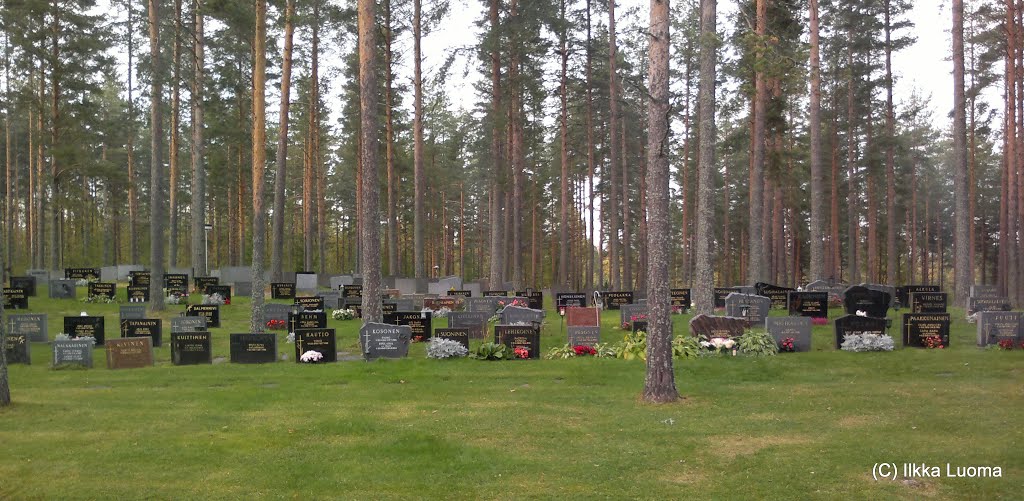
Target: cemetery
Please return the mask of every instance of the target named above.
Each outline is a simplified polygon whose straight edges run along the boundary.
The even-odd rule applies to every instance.
[[[202,293],[223,286],[201,279],[184,302],[155,315],[130,299],[127,283],[112,283],[113,303],[85,303],[83,289],[51,299],[46,285],[20,283],[30,307],[5,314],[7,361],[19,404],[0,413],[13,429],[31,430],[38,411],[47,413],[51,429],[75,429],[74,416],[86,411],[101,421],[138,420],[153,423],[130,439],[116,437],[88,455],[97,461],[115,461],[139,440],[159,449],[178,448],[166,435],[188,435],[184,427],[237,442],[232,453],[245,471],[261,471],[261,483],[291,482],[272,470],[281,463],[260,453],[261,445],[242,438],[261,433],[277,449],[292,449],[291,440],[316,435],[299,465],[323,454],[348,470],[361,471],[361,460],[339,456],[333,444],[354,442],[365,457],[386,454],[399,465],[394,475],[408,485],[395,492],[442,492],[419,476],[421,462],[441,461],[466,471],[466,482],[481,478],[479,461],[498,461],[537,474],[556,465],[556,458],[528,453],[529,466],[493,456],[500,446],[484,436],[494,434],[494,421],[521,441],[546,451],[550,440],[583,471],[631,471],[651,462],[673,463],[666,475],[746,464],[764,456],[785,469],[870,469],[876,449],[883,441],[910,455],[961,457],[960,441],[932,443],[925,450],[905,438],[934,425],[972,441],[974,461],[1005,465],[1003,472],[1019,472],[1019,466],[992,431],[1023,410],[1010,388],[1019,388],[1024,351],[1024,321],[1019,311],[965,311],[947,305],[943,292],[930,287],[908,292],[905,304],[878,288],[852,287],[832,307],[815,292],[767,288],[780,302],[745,286],[723,287],[723,307],[710,316],[691,313],[688,290],[672,290],[674,349],[678,383],[687,403],[663,408],[632,404],[643,370],[645,301],[633,291],[606,291],[604,304],[588,305],[585,293],[485,294],[417,294],[414,286],[388,291],[383,324],[331,314],[361,299],[359,285],[335,283],[337,290],[313,287],[268,301],[265,316],[283,327],[248,334],[249,298],[235,294],[230,304],[202,305]],[[618,446],[559,440],[557,436],[587,430],[648,449],[649,462],[636,462]],[[77,449],[83,444],[42,445],[30,431],[4,439],[14,456],[39,458],[50,447]],[[664,442],[679,443],[686,455],[711,446],[722,451],[700,455],[707,466],[683,465],[679,450],[661,447]],[[466,431],[425,433],[409,426],[421,420]],[[671,497],[673,482],[659,477],[639,484]],[[700,422],[728,420],[729,430],[706,437]],[[891,338],[891,345],[851,344],[847,336]],[[827,444],[844,444],[842,455],[822,457],[815,451]],[[827,479],[814,485],[840,494],[844,480]],[[771,339],[770,355],[751,347],[750,339]],[[8,460],[0,460],[6,472],[22,471]],[[908,491],[880,488],[875,493],[901,495]],[[1003,492],[1001,483],[985,484],[990,493]],[[524,491],[544,495],[540,487],[523,485]],[[622,419],[637,430],[623,435]],[[422,441],[432,444],[428,452],[414,445]],[[270,419],[240,420],[246,414]],[[72,412],[53,411],[73,403]],[[888,387],[899,379],[897,395]],[[946,411],[955,404],[956,419]]]

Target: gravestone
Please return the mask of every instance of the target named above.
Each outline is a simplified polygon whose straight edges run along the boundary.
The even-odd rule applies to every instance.
[[[792,291],[788,293],[787,309],[789,315],[813,318],[827,318],[828,314],[829,296],[828,292],[806,291]]]
[[[184,316],[180,317],[171,317],[170,324],[171,333],[183,333],[202,332],[207,330],[207,318],[204,316]]]
[[[167,294],[176,293],[184,295],[188,294],[188,274],[164,274],[164,289],[166,289]]]
[[[946,313],[903,313],[902,328],[903,347],[926,347],[925,338],[932,336],[939,337],[943,346],[949,348],[950,314]],[[916,295],[920,293],[912,293]]]
[[[737,338],[743,335],[747,325],[747,320],[743,318],[710,316],[701,314],[694,317],[690,320],[689,326],[692,335],[698,337],[703,336],[709,339],[716,338]]]
[[[648,309],[646,305],[628,304],[619,306],[620,314],[620,325],[646,319],[648,313]]]
[[[648,324],[647,320],[638,320],[631,323],[630,325],[632,333],[643,332],[648,332]]]
[[[472,291],[466,290],[449,290],[445,292],[445,296],[468,298],[473,296]]]
[[[206,324],[208,328],[220,328],[219,305],[187,305],[185,313],[186,316],[201,316],[206,318]]]
[[[341,298],[348,304],[361,303],[362,291],[362,285],[344,285],[342,288]]]
[[[133,287],[144,287],[148,288],[150,285],[151,276],[151,272],[147,271],[134,271],[129,273],[129,285]]]
[[[295,298],[295,283],[271,283],[271,299],[291,299]]]
[[[508,292],[510,291],[504,290],[489,290],[483,292],[482,297],[508,297]]]
[[[409,298],[398,298],[384,301],[383,304],[391,304],[395,305],[396,309],[395,311],[412,311],[417,309],[414,300]]]
[[[470,297],[465,299],[466,310],[472,312],[477,312],[488,313],[492,315],[495,313],[497,308],[495,299],[488,297]]]
[[[451,340],[462,344],[468,351],[469,349],[470,330],[466,328],[441,328],[434,331],[434,338]]]
[[[293,304],[301,306],[304,310],[311,311],[320,311],[324,310],[324,301],[322,297],[318,296],[296,296],[293,300]]]
[[[413,278],[396,278],[394,288],[399,290],[400,295],[409,295],[418,293],[420,290],[426,290],[426,284],[424,280],[422,289],[418,286],[420,285],[418,280]]]
[[[528,350],[528,359],[540,359],[541,354],[540,337],[540,329],[528,326],[515,326],[497,325],[495,328],[495,344],[503,344],[512,350],[522,348]]]
[[[65,280],[50,280],[48,290],[50,300],[51,299],[72,299],[76,298],[76,281],[64,279]]]
[[[399,326],[377,323],[366,323],[360,330],[360,343],[363,354],[365,360],[373,360],[381,358],[403,358],[407,356],[412,334],[410,326]]]
[[[28,295],[24,289],[18,288],[3,288],[2,291],[4,308],[9,310],[18,309],[28,309],[29,304]]]
[[[527,302],[527,306],[532,309],[539,310],[543,309],[543,292],[535,290],[528,290],[524,291],[519,291],[515,292],[515,297],[524,298]]]
[[[464,312],[454,312],[450,313],[448,319],[449,327],[454,328],[463,328],[469,330],[471,338],[476,339],[483,339],[486,335],[488,320],[492,315],[484,312],[475,312],[468,311]]]
[[[911,309],[911,313],[945,313],[947,310],[947,293],[943,292],[911,292],[909,296]]]
[[[605,308],[611,310],[618,310],[624,305],[634,304],[634,295],[633,291],[608,291],[604,296]]]
[[[218,294],[225,300],[225,304],[230,304],[231,298],[231,286],[227,285],[207,285],[205,294],[211,296],[214,294]]]
[[[864,286],[851,286],[844,291],[844,300],[845,310],[848,315],[854,315],[859,311],[865,311],[868,317],[882,318],[886,318],[891,301],[891,296],[886,292],[881,290],[868,288]]]
[[[1024,313],[1011,311],[978,312],[977,329],[977,345],[982,347],[997,344],[1000,340],[1009,339],[1016,342],[1024,341]]]
[[[92,353],[93,355],[93,343],[87,341],[69,340],[63,340],[53,342],[53,367],[68,366],[79,366],[88,368],[92,368],[93,364]]]
[[[762,282],[759,282],[754,285],[757,295],[770,298],[772,308],[778,308],[782,309],[787,308],[788,294],[796,291],[795,289]]]
[[[251,280],[252,276],[252,272],[251,267],[246,266],[244,267],[225,267],[220,269],[220,280],[228,284],[234,283],[238,281]]]
[[[752,285],[738,285],[734,287],[739,293],[743,294],[754,295],[758,295],[758,290],[756,286]]]
[[[885,318],[881,318],[868,316],[846,315],[835,320],[835,348],[839,350],[845,336],[853,334],[868,334],[885,335],[886,327],[887,322]]]
[[[429,312],[411,311],[397,311],[384,316],[384,323],[394,325],[402,325],[411,327],[412,340],[426,342],[431,338],[432,332],[432,314]]]
[[[277,340],[276,335],[269,333],[231,333],[230,338],[230,363],[251,364],[274,363],[277,358]]]
[[[87,289],[88,296],[95,296],[106,297],[112,299],[116,298],[116,284],[111,282],[89,282]]]
[[[977,298],[998,298],[1000,295],[998,287],[993,285],[972,285],[970,291],[970,297]]]
[[[424,298],[424,308],[429,309],[433,311],[437,311],[443,308],[446,308],[451,311],[457,311],[463,307],[462,299],[458,297],[444,296],[445,297],[431,298]]]
[[[1004,297],[990,298],[980,298],[970,297],[968,311],[972,313],[990,311],[1008,311],[1012,310],[1012,306],[1008,298]]]
[[[937,293],[941,291],[940,287],[937,285],[907,285],[900,287],[896,287],[896,300],[902,305],[906,306],[911,304],[911,299],[910,295],[916,293],[923,293],[930,292]]]
[[[105,324],[104,317],[100,316],[74,316],[72,317],[64,317],[63,325],[64,329],[64,333],[73,338],[82,337],[94,337],[97,345],[103,345],[105,340]]]
[[[30,344],[29,338],[24,334],[16,334],[8,333],[6,337],[6,343],[5,350],[6,360],[8,364],[20,364],[31,365]]]
[[[336,337],[334,329],[323,328],[325,329],[300,329],[295,331],[295,358],[297,363],[301,363],[300,357],[305,353],[309,351],[314,351],[318,352],[323,356],[319,363],[337,362]]]
[[[7,324],[7,333],[15,335],[26,335],[30,342],[48,342],[48,319],[46,314],[11,314],[5,316]]]
[[[193,280],[196,292],[197,291],[204,294],[212,294],[206,290],[210,286],[215,286],[219,285],[219,277],[194,277]]]
[[[121,322],[131,319],[140,319],[145,318],[146,310],[145,306],[139,305],[121,305],[119,308],[119,318]]]
[[[341,290],[344,286],[354,284],[352,275],[342,275],[340,276],[331,276],[329,279],[330,289],[335,290]]]
[[[36,286],[37,282],[36,277],[30,276],[21,276],[17,277],[13,276],[9,279],[10,288],[19,289],[23,289],[28,297],[35,297],[37,294],[37,290]]]
[[[327,328],[327,315],[323,312],[302,311],[298,313],[289,313],[287,318],[288,332],[294,332],[300,329],[322,329]]]
[[[737,293],[733,293],[728,295],[725,302],[726,316],[747,319],[749,326],[763,326],[773,304],[772,300],[764,296]]]
[[[578,346],[588,346],[592,347],[600,342],[600,327],[596,326],[567,326],[568,340],[568,344],[573,347]]]
[[[688,310],[692,307],[691,302],[691,289],[687,288],[674,288],[670,290],[670,304],[672,308],[677,308],[683,310]]]
[[[896,288],[893,286],[881,284],[876,284],[862,283],[861,286],[866,288],[872,290],[883,292],[889,295],[889,300],[888,307],[892,307],[895,300],[897,299],[896,294]]]
[[[127,319],[120,322],[121,338],[147,337],[151,339],[151,345],[154,347],[162,347],[162,321],[159,319]]]
[[[294,312],[294,305],[288,305],[276,303],[266,303],[264,306],[264,319],[267,321],[274,320],[278,320],[287,322],[289,313]]]
[[[318,278],[316,273],[297,273],[295,283],[296,290],[302,293],[312,294],[318,290]]]
[[[740,293],[740,289],[736,287],[717,287],[713,288],[714,308],[725,308],[725,302],[726,298],[729,294],[736,293]]]
[[[99,280],[101,277],[101,270],[97,268],[65,268],[64,273],[64,278],[71,280]]]
[[[327,309],[338,309],[341,305],[340,301],[341,297],[340,291],[321,291],[317,294],[323,301],[324,307]]]
[[[470,282],[466,283],[463,283],[462,289],[467,291],[472,295],[468,297],[481,297],[483,288],[482,284],[478,282]]]
[[[587,297],[586,293],[569,292],[565,293],[555,293],[557,307],[561,308],[576,307],[587,307]]]
[[[133,338],[113,339],[106,343],[105,350],[108,369],[140,368],[154,366],[152,339],[147,337]]]
[[[171,360],[174,365],[187,365],[212,364],[212,336],[210,332],[204,331],[198,331],[196,332],[171,332]]]
[[[117,280],[118,270],[116,266],[105,266],[101,267],[100,280],[106,282],[116,282]]]
[[[788,338],[793,338],[793,351],[800,352],[810,351],[811,347],[811,336],[812,330],[811,317],[807,316],[791,316],[787,317],[767,317],[766,322],[767,331],[775,340],[777,345],[781,346],[782,341]]]
[[[36,287],[37,287],[41,284],[48,284],[50,280],[50,275],[48,271],[44,270],[33,270],[29,269],[31,270],[26,270],[26,275],[34,278]]]
[[[146,285],[144,286],[128,286],[126,289],[127,298],[129,303],[144,303],[149,301],[150,297],[150,287]]]
[[[236,281],[234,284],[234,295],[240,297],[252,297],[252,281]]]
[[[539,309],[524,308],[516,306],[509,306],[504,308],[501,314],[501,323],[506,324],[533,323],[541,324],[544,319],[544,311]]]
[[[579,326],[600,327],[600,310],[597,308],[569,307],[565,309],[566,325],[572,327]]]

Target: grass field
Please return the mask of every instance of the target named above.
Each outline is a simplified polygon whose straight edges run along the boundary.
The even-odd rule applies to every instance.
[[[676,382],[685,399],[679,404],[653,405],[640,402],[644,362],[600,359],[487,362],[472,360],[428,361],[422,344],[413,345],[409,359],[299,366],[281,332],[278,349],[293,361],[257,366],[221,364],[179,367],[170,364],[169,323],[164,324],[164,347],[155,350],[155,368],[107,371],[101,347],[94,352],[94,370],[51,370],[49,345],[33,344],[32,366],[10,366],[13,405],[0,410],[0,499],[398,499],[421,498],[480,499],[540,498],[747,499],[1021,499],[1024,480],[1024,351],[985,351],[974,347],[974,327],[955,309],[951,348],[944,350],[899,349],[891,353],[845,353],[832,349],[832,325],[814,328],[813,351],[761,359],[738,357],[676,360]],[[29,311],[49,313],[50,338],[61,329],[63,315],[105,314],[108,339],[117,338],[117,306],[45,299],[45,288]],[[214,329],[214,357],[228,357],[228,333],[248,331],[247,298],[221,308],[223,328]],[[942,477],[875,481],[871,468],[879,462],[940,466]],[[358,357],[358,321],[328,321],[338,331],[338,350]],[[946,464],[956,466],[999,466],[1002,478],[945,478]],[[544,349],[565,343],[557,314],[550,311],[541,341]],[[619,338],[617,311],[603,313],[603,341]],[[686,334],[689,316],[676,316],[676,335]],[[182,306],[169,306],[165,319],[184,311]]]

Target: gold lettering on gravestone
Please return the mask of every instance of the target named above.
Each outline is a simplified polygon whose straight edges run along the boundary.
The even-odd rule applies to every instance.
[[[264,352],[268,351],[266,345],[262,343],[252,343],[247,346],[247,351],[254,352]]]

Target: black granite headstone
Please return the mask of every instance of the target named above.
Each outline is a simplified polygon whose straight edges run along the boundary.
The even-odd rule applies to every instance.
[[[398,311],[384,316],[385,319],[384,323],[394,325],[408,325],[411,329],[411,333],[413,341],[422,342],[429,341],[432,335],[432,314],[429,312],[416,312]]]
[[[887,314],[891,300],[891,296],[886,292],[861,286],[853,286],[846,289],[844,293],[844,304],[847,315],[854,315],[859,311],[865,311],[868,317],[885,318]]]
[[[97,296],[106,297],[112,299],[116,298],[116,283],[108,282],[90,282],[88,286],[88,296]]]
[[[129,271],[129,285],[133,287],[144,287],[148,288],[150,285],[151,276],[151,272],[147,271]]]
[[[816,318],[827,318],[828,314],[829,296],[827,292],[803,292],[793,291],[788,293],[788,303],[787,307],[789,315]]]
[[[188,275],[184,274],[164,274],[164,287],[167,291],[168,294],[175,292],[185,295],[188,295]]]
[[[207,329],[207,318],[204,316],[184,316],[180,317],[175,317],[171,318],[170,325],[171,333],[188,333],[206,331]]]
[[[5,316],[8,334],[23,335],[27,336],[30,342],[48,342],[48,319],[46,314],[11,314]]]
[[[208,364],[212,363],[212,336],[210,332],[204,331],[199,331],[195,332],[171,332],[171,360],[174,365],[191,365]]]
[[[768,297],[771,301],[771,308],[787,308],[788,294],[796,290],[792,288],[784,287],[762,282],[755,283],[755,289],[758,295]]]
[[[691,289],[687,288],[674,288],[670,290],[670,300],[672,308],[679,308],[684,310],[688,310],[692,307],[691,302]]]
[[[465,312],[454,312],[450,313],[448,319],[449,327],[454,328],[464,328],[469,330],[471,338],[476,339],[483,339],[486,334],[488,321],[491,315],[484,312],[474,312],[469,311]]]
[[[231,296],[231,286],[225,285],[214,284],[212,285],[207,285],[205,288],[206,294],[209,295],[217,294],[227,301],[225,302],[230,304]]]
[[[304,311],[297,313],[289,313],[287,318],[288,332],[295,332],[301,329],[323,329],[327,328],[327,315],[323,312],[314,312]]]
[[[206,323],[208,328],[220,328],[219,305],[188,305],[185,312],[186,316],[202,316],[206,318]]]
[[[231,333],[230,338],[230,361],[233,363],[250,364],[273,363],[277,358],[276,336],[271,333]]]
[[[99,280],[101,276],[100,269],[94,268],[65,268],[65,279],[74,280]]]
[[[82,337],[94,337],[97,345],[103,345],[105,338],[105,321],[103,316],[75,316],[73,317],[64,317],[64,333],[73,338]]]
[[[5,348],[6,360],[8,364],[24,364],[31,365],[30,346],[30,342],[27,336],[23,334],[12,334],[8,333],[6,337],[7,344]]]
[[[150,288],[147,284],[146,286],[130,286],[126,288],[128,301],[131,303],[144,303],[149,301],[150,297]]]
[[[140,337],[146,337],[151,338],[153,347],[162,347],[162,321],[159,319],[128,319],[121,321],[121,338]]]
[[[18,288],[3,288],[2,291],[4,305],[4,309],[12,310],[15,309],[28,309],[29,304],[28,295],[24,289]]]
[[[886,318],[877,318],[868,316],[846,315],[835,320],[835,348],[839,350],[845,336],[852,334],[869,334],[884,335],[886,330]]]
[[[937,336],[944,347],[949,347],[950,321],[950,314],[946,313],[903,313],[902,329],[903,345],[910,347],[926,347],[925,337]],[[915,296],[923,293],[911,293]]]
[[[528,326],[513,326],[497,325],[495,328],[495,343],[499,344],[503,344],[514,351],[518,349],[523,349],[527,350],[527,356],[515,358],[540,359],[541,352],[540,339],[540,329]]]
[[[912,292],[909,294],[911,310],[911,313],[945,313],[947,310],[947,293],[943,292]]]
[[[37,295],[36,283],[36,277],[32,276],[12,276],[9,280],[10,288],[19,289],[23,289],[28,296],[33,297]]]
[[[336,340],[335,329],[299,329],[295,331],[295,354],[296,362],[301,362],[301,356],[309,351],[314,351],[319,352],[322,356],[318,363],[337,362]]]
[[[714,308],[725,308],[725,301],[727,296],[732,293],[740,293],[741,289],[737,287],[717,287],[713,288]]]
[[[618,310],[622,305],[633,304],[634,302],[634,295],[633,291],[610,291],[603,294],[606,309],[613,310]]]
[[[219,277],[197,277],[199,276],[193,278],[194,289],[198,292],[206,294],[210,294],[212,293],[207,291],[207,287],[213,285],[219,285]]]
[[[271,299],[293,299],[295,296],[295,283],[271,283]]]
[[[574,307],[587,307],[587,294],[572,292],[570,293],[560,293],[556,294],[556,303],[559,308]]]
[[[298,296],[293,299],[293,304],[302,306],[304,310],[311,311],[324,310],[324,299],[319,296]]]

